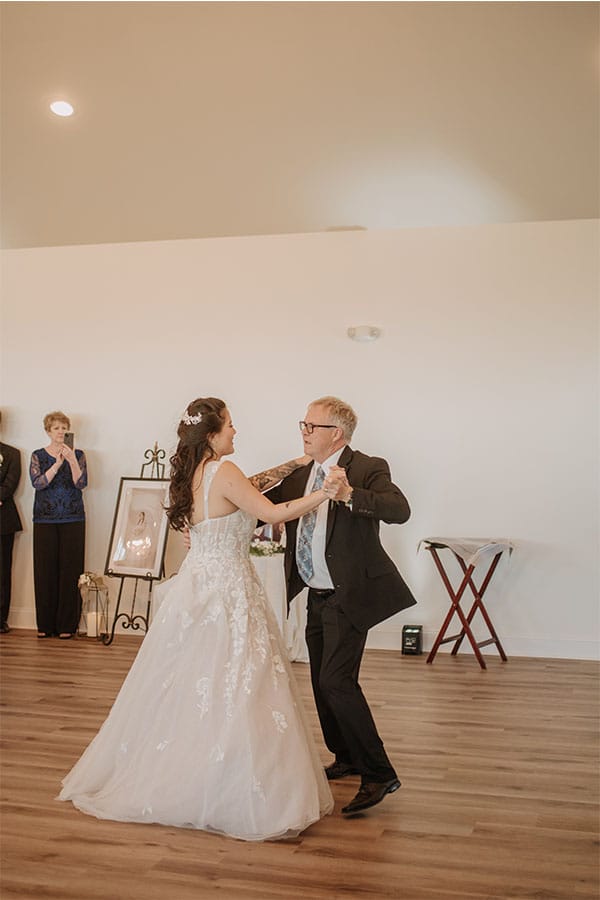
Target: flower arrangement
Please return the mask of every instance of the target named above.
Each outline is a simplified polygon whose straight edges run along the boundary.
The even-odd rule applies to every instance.
[[[79,588],[85,587],[86,588],[105,588],[106,586],[102,576],[91,572],[84,572],[79,576],[78,583]]]
[[[254,540],[250,545],[250,555],[262,557],[268,557],[283,553],[285,552],[285,547],[279,542],[268,540]]]

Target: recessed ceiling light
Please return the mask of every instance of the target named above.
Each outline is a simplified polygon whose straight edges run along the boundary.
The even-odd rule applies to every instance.
[[[65,101],[59,100],[60,101],[55,101],[50,104],[50,108],[54,114],[58,116],[65,117],[71,116],[74,112],[73,106],[69,103]]]

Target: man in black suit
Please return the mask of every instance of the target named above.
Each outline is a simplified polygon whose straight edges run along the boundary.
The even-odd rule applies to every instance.
[[[19,482],[21,474],[21,462],[19,450],[7,444],[0,443],[0,540],[1,544],[0,563],[0,633],[8,633],[10,629],[8,623],[11,595],[12,567],[12,557],[15,533],[22,530],[22,524],[13,497]]]
[[[319,486],[323,478],[328,486],[337,485],[336,502],[324,503],[315,512],[286,524],[287,535],[285,565],[288,604],[305,586],[309,586],[306,636],[310,661],[313,692],[326,745],[336,758],[325,770],[330,781],[353,774],[361,775],[361,790],[341,812],[351,815],[373,806],[401,786],[386,752],[357,678],[369,628],[417,602],[382,546],[379,537],[379,522],[404,524],[411,513],[406,498],[392,481],[387,461],[352,450],[349,444],[358,419],[349,405],[334,397],[324,397],[311,403],[301,424],[305,452],[314,462],[296,469],[266,495],[275,503],[301,497]]]

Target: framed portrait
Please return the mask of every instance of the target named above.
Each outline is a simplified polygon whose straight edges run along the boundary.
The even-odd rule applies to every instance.
[[[165,510],[168,500],[169,480],[121,477],[105,569],[105,574],[134,576],[147,579],[157,579],[162,576],[168,529],[168,521]]]

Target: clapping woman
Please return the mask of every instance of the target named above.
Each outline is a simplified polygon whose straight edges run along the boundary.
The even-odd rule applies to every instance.
[[[78,589],[78,577],[84,571],[85,517],[82,493],[87,484],[87,467],[84,451],[71,449],[65,442],[65,435],[70,429],[70,420],[63,412],[55,411],[46,415],[43,424],[49,439],[49,445],[31,454],[30,475],[35,492],[33,523],[34,580],[38,637],[51,637],[57,635],[62,639],[72,638],[77,629],[80,612],[80,599]]]

